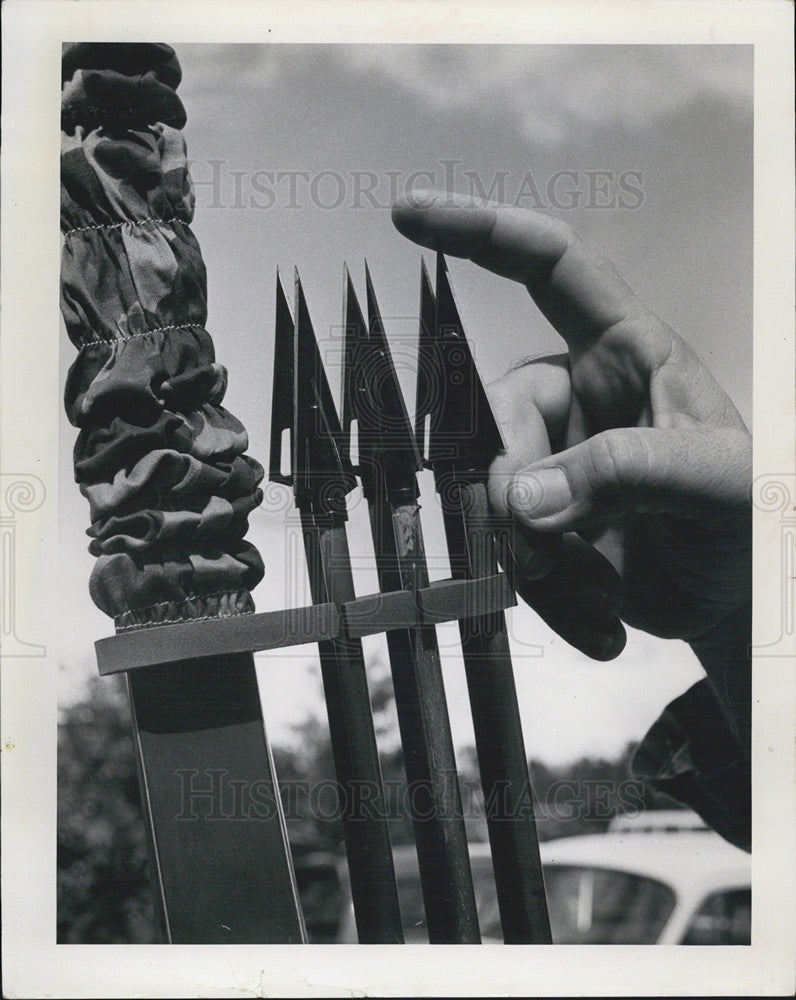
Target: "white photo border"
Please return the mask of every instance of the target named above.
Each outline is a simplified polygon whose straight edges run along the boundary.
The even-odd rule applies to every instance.
[[[462,946],[406,946],[400,955],[381,946],[84,946],[56,945],[56,836],[57,632],[47,609],[58,604],[57,578],[52,569],[58,534],[58,424],[60,411],[58,286],[60,248],[58,226],[60,43],[73,40],[199,42],[502,42],[544,44],[753,44],[755,48],[754,399],[755,477],[771,476],[784,483],[796,508],[793,381],[794,251],[792,96],[792,5],[783,0],[666,2],[429,2],[425,0],[250,2],[221,3],[214,0],[7,0],[3,9],[2,306],[0,455],[4,472],[37,477],[45,496],[25,522],[32,542],[16,568],[16,620],[20,633],[47,647],[39,659],[7,657],[2,661],[2,824],[3,988],[7,997],[250,996],[774,995],[794,992],[794,818],[794,636],[787,636],[778,656],[756,656],[754,664],[754,743],[753,944],[747,948],[511,947],[499,953]],[[778,632],[784,582],[780,560],[781,513],[758,510],[755,516],[755,643],[760,647]]]

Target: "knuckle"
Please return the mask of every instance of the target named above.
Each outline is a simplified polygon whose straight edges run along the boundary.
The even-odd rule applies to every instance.
[[[583,242],[570,224],[563,220],[557,218],[551,221],[551,229],[559,239],[564,248],[568,247],[575,242],[583,246]]]
[[[645,438],[633,429],[624,429],[620,431],[611,430],[600,433],[592,439],[590,453],[595,488],[609,490],[613,488],[634,485],[643,481],[649,465],[649,453]]]

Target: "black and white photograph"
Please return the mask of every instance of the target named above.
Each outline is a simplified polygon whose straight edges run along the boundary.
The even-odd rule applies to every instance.
[[[641,4],[658,29],[624,5],[513,5],[410,3],[191,4],[72,3],[51,3],[7,4],[3,52],[3,961],[5,996],[663,995],[772,995],[792,988],[794,609],[793,216],[791,90],[773,69],[793,71],[786,4]],[[363,945],[426,945],[395,953]]]

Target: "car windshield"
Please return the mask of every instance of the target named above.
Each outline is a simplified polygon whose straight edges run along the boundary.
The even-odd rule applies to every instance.
[[[652,944],[657,942],[675,907],[676,897],[673,889],[662,881],[625,871],[586,865],[547,864],[543,870],[553,940],[554,944]],[[407,871],[401,872],[397,881],[405,940],[410,943],[429,941],[422,892],[417,870],[413,866]],[[503,938],[491,866],[473,865],[473,880],[481,935],[484,942],[501,942]]]
[[[549,865],[545,867],[544,876],[553,940],[554,944],[651,944],[657,941],[675,906],[675,893],[670,887],[659,881],[627,872],[586,866]],[[482,934],[491,937],[501,937],[499,915],[495,901],[494,906],[482,905],[479,912]]]
[[[424,903],[419,877],[399,879],[397,884],[399,897],[399,901],[405,940],[408,943],[428,940]]]
[[[413,871],[398,876],[397,884],[404,935],[406,943],[428,942],[428,932],[423,895],[418,873]],[[477,867],[473,872],[473,878],[479,921],[482,931],[482,937],[502,939],[491,870],[482,872]],[[485,925],[484,913],[488,924],[493,922],[491,914],[494,909],[496,920],[496,929],[485,935],[483,929]]]

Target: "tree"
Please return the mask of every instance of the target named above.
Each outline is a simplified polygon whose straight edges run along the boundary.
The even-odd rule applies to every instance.
[[[148,875],[145,835],[131,733],[129,708],[123,685],[117,678],[92,678],[86,698],[63,712],[58,736],[57,935],[58,943],[150,943],[156,940],[152,892]]]

